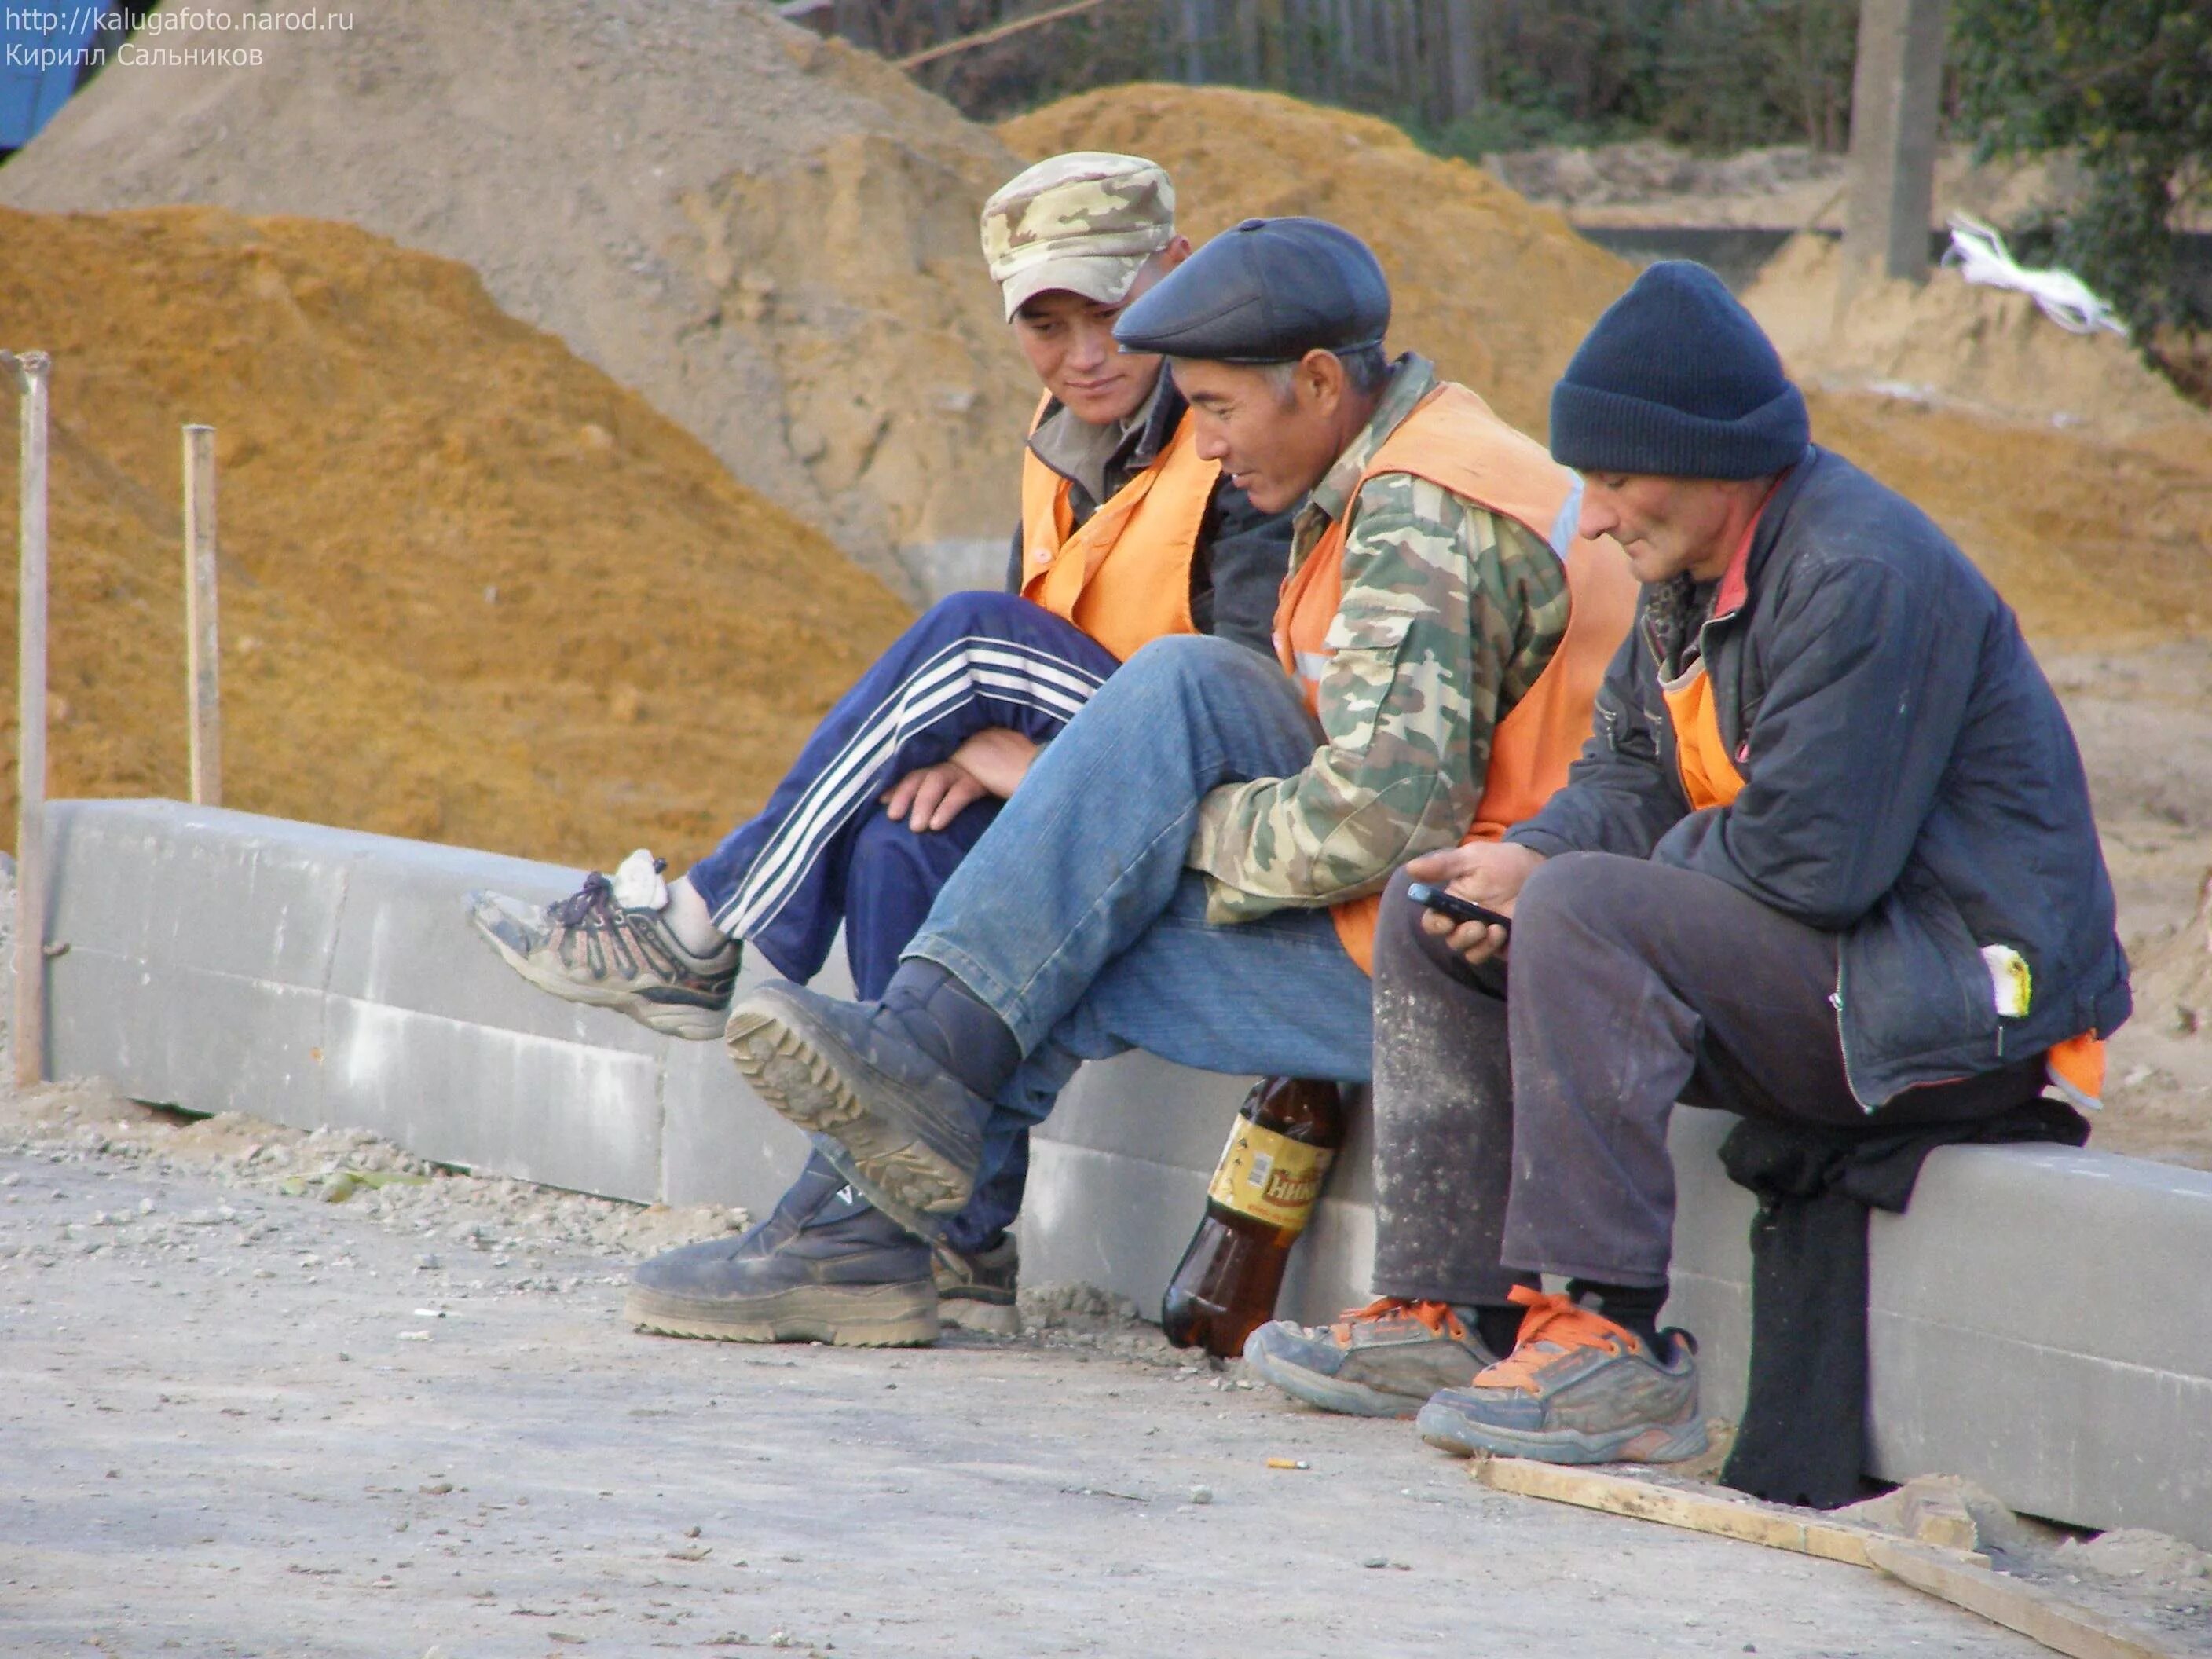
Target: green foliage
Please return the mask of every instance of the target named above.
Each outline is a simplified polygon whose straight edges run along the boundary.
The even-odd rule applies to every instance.
[[[2194,333],[2212,322],[2212,314],[2178,282],[2170,228],[2180,206],[2212,189],[2212,8],[2203,0],[1952,0],[1952,59],[1958,78],[1960,114],[1984,155],[2071,150],[2088,181],[2083,198],[2063,213],[2021,227],[2024,253],[2045,251],[2109,298],[2148,347],[2160,328]]]
[[[1486,0],[1491,40],[1486,103],[1442,131],[1424,135],[1434,149],[1468,156],[1548,144],[1593,144],[1654,137],[1708,152],[1798,142],[1832,152],[1846,146],[1858,0]]]
[[[1662,136],[1698,149],[1718,151],[1797,141],[1831,152],[1847,147],[1858,8],[1856,0],[1695,0],[1676,7],[1655,59],[1662,96],[1652,121]]]

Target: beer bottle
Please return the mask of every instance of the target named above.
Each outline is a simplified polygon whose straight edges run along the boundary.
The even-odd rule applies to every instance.
[[[1206,1211],[1164,1293],[1161,1321],[1166,1336],[1176,1346],[1198,1346],[1219,1358],[1237,1357],[1249,1333],[1272,1317],[1290,1249],[1305,1228],[1346,1128],[1339,1085],[1327,1080],[1266,1079],[1252,1088],[1232,1122],[1231,1133],[1209,1188]]]

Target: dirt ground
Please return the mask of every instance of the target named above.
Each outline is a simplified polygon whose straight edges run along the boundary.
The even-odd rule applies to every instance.
[[[623,1328],[619,1284],[635,1256],[738,1217],[651,1211],[431,1170],[363,1137],[302,1134],[229,1118],[185,1127],[80,1086],[0,1106],[0,1408],[15,1498],[0,1510],[0,1648],[11,1655],[524,1656],[782,1649],[817,1655],[1453,1654],[1572,1650],[1580,1655],[2033,1655],[2033,1644],[1865,1571],[1489,1492],[1401,1425],[1311,1413],[1165,1347],[1157,1332],[1070,1293],[1029,1293],[1024,1337],[957,1336],[933,1352],[753,1348],[653,1340]],[[2205,1631],[2205,1557],[2167,1541],[2115,1534],[2086,1545],[2045,1532],[2008,1565],[2183,1644]]]
[[[2121,931],[2133,968],[2137,1010],[2109,1045],[2106,1109],[2094,1127],[2093,1146],[2212,1170],[2212,933],[2196,908],[2212,866],[2212,639],[2198,638],[2121,653],[2045,653],[2045,665],[2065,703],[2085,757],[2106,860],[2119,901]]]

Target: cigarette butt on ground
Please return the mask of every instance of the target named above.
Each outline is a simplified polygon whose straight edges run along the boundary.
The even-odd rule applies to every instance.
[[[1287,1469],[1304,1470],[1309,1468],[1310,1465],[1306,1461],[1272,1456],[1266,1459],[1266,1467],[1272,1469]]]

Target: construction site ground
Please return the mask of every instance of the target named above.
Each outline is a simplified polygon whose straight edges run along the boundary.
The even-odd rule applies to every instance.
[[[1401,1424],[1328,1417],[1165,1346],[1157,1330],[1081,1291],[1029,1291],[1023,1337],[954,1334],[935,1351],[740,1346],[660,1340],[628,1331],[618,1314],[624,1268],[641,1253],[738,1220],[713,1211],[658,1212],[434,1170],[361,1135],[306,1134],[234,1117],[189,1123],[76,1085],[16,1097],[0,1109],[0,1414],[17,1489],[0,1515],[0,1651],[27,1655],[523,1656],[781,1649],[820,1655],[1438,1654],[1565,1650],[1584,1655],[2031,1655],[2033,1644],[1865,1571],[1488,1492]],[[2175,1652],[2208,1651],[2205,1557],[2166,1539],[2114,1533],[2088,1544],[2014,1522],[2008,1565],[2159,1632]]]

